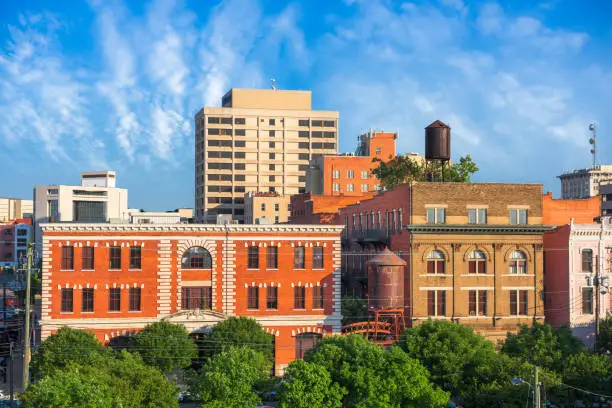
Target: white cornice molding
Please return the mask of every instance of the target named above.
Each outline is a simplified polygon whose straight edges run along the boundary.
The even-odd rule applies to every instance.
[[[230,224],[226,225],[208,224],[121,224],[89,223],[49,223],[40,225],[43,232],[82,232],[117,233],[124,232],[147,233],[223,233],[227,232],[231,234],[240,233],[267,233],[271,232],[276,233],[322,233],[339,234],[344,230],[344,225],[316,225],[284,224]]]

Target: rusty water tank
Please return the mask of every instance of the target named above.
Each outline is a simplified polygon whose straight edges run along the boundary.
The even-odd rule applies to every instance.
[[[439,160],[446,161],[450,160],[451,150],[451,128],[439,120],[438,119],[425,128],[425,154],[426,160]]]
[[[387,248],[384,249],[367,262],[368,278],[368,292],[369,298],[368,303],[368,307],[377,309],[404,308],[404,273],[406,262]]]

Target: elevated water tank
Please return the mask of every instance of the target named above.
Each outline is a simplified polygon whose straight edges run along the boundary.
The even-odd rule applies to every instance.
[[[368,293],[369,297],[368,306],[370,308],[381,309],[404,308],[404,273],[406,262],[387,248],[386,248],[367,262],[368,278]]]
[[[425,156],[427,160],[439,160],[446,161],[450,160],[451,148],[451,128],[439,120],[437,120],[425,128]]]

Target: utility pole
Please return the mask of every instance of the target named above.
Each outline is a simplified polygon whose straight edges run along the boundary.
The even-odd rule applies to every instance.
[[[535,370],[534,393],[534,408],[541,408],[540,394],[540,390],[539,375],[538,368],[536,365]]]
[[[13,404],[14,398],[14,376],[13,365],[14,367],[13,360],[13,342],[10,343],[9,365],[10,363],[9,372],[9,386],[10,402],[10,406],[11,408],[15,405]]]
[[[6,295],[7,297],[6,288],[6,281],[3,281],[2,285],[3,289],[3,324],[6,331],[7,327],[7,310],[6,312],[7,306],[7,302]]]
[[[599,255],[595,255],[595,286],[594,290],[595,294],[595,350],[597,353],[597,346],[599,342],[600,328],[600,282],[599,259]]]
[[[29,242],[27,252],[26,287],[25,306],[25,320],[24,343],[23,373],[23,391],[27,389],[29,378],[30,347],[30,308],[31,286],[32,260],[33,255],[32,252],[32,243]]]

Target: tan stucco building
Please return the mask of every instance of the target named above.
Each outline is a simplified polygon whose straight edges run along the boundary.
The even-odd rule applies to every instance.
[[[305,192],[307,166],[313,156],[336,153],[338,141],[338,111],[312,111],[311,91],[296,91],[269,89],[239,89],[233,88],[222,97],[222,108],[204,107],[195,117],[196,135],[195,139],[196,171],[195,194],[195,217],[197,222],[213,223],[219,214],[230,214],[240,222],[244,222],[244,194],[249,191],[272,192],[287,196]]]
[[[250,192],[245,195],[244,200],[244,224],[273,224],[286,223],[289,219],[291,208],[291,197],[273,193]]]

